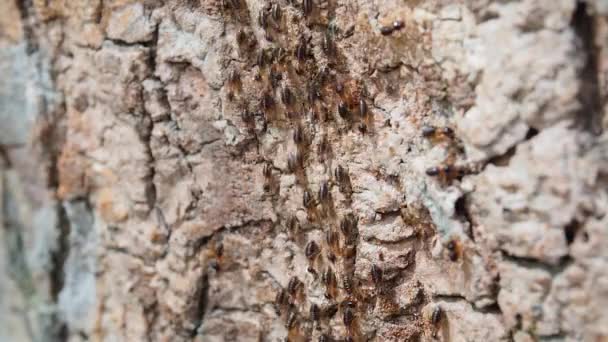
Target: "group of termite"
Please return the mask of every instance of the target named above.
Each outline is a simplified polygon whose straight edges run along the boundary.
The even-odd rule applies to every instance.
[[[261,121],[264,132],[269,122],[279,119],[279,103],[274,99],[277,92],[283,108],[283,120],[293,127],[292,138],[297,150],[288,154],[286,171],[296,175],[301,185],[308,154],[307,148],[313,140],[301,124],[305,119],[328,121],[335,120],[336,116],[363,134],[369,134],[373,118],[367,103],[369,96],[360,82],[353,80],[341,80],[330,70],[339,61],[335,38],[346,37],[353,32],[340,33],[331,23],[319,44],[328,61],[327,65],[317,68],[312,60],[311,38],[300,36],[292,48],[279,47],[277,35],[284,31],[286,18],[278,1],[263,7],[258,14],[257,23],[265,31],[264,38],[276,47],[258,49],[254,58],[257,71],[253,71],[253,81],[265,85],[255,110],[241,109],[241,118],[253,131],[256,124]],[[304,282],[294,275],[286,285],[277,291],[274,306],[278,317],[282,319],[288,332],[285,341],[309,341],[312,329],[325,330],[330,326],[326,323],[339,313],[347,335],[340,339],[334,337],[328,332],[319,332],[317,341],[363,341],[368,338],[361,335],[359,324],[362,305],[359,301],[358,286],[366,281],[379,297],[383,294],[385,286],[383,269],[376,264],[372,264],[368,280],[354,278],[354,266],[359,235],[357,218],[351,213],[340,219],[338,230],[328,226],[321,242],[312,240],[305,243],[304,252],[308,265],[307,272],[324,286],[328,304],[321,306],[311,302],[306,310],[306,294]],[[336,185],[350,202],[352,187],[348,169],[339,165],[333,171],[333,182],[321,181],[316,196],[305,186],[302,197],[302,203],[311,221],[334,215],[330,186]],[[454,162],[458,149],[452,128],[422,125],[421,136],[434,144],[448,142],[448,156],[443,164],[426,169],[426,174],[436,178],[444,185],[467,174],[468,168],[454,166]],[[241,93],[243,86],[241,76],[234,68],[227,76],[228,101],[238,101],[236,94]],[[289,4],[298,8],[306,20],[317,14],[320,0],[302,0],[300,4],[288,0]],[[257,44],[250,34],[241,29],[237,32],[236,39],[240,49],[251,55]],[[273,163],[265,162],[263,167],[264,191],[271,194],[279,184],[274,180]],[[331,153],[330,139],[324,134],[317,145],[317,152],[320,161],[325,161]],[[222,243],[217,241],[212,249],[211,267],[220,270],[224,251]],[[222,0],[223,11],[234,12],[245,11],[242,0]],[[285,227],[294,236],[304,229],[295,215],[285,220]],[[379,32],[384,37],[404,28],[404,21],[396,20],[390,25],[380,27]],[[437,326],[444,315],[440,306],[435,306],[428,320],[431,326]],[[449,241],[447,248],[449,258],[454,261],[458,258],[458,245]],[[297,88],[305,88],[307,104],[298,101]],[[303,87],[289,86],[303,76],[308,79]],[[337,278],[333,268],[341,261],[343,273]]]

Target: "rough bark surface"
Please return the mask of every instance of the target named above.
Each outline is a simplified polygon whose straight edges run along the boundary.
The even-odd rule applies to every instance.
[[[284,341],[333,341],[608,341],[608,137],[605,133],[608,89],[608,2],[603,0],[509,1],[476,0],[271,0],[1,0],[0,5],[0,318],[0,341]]]

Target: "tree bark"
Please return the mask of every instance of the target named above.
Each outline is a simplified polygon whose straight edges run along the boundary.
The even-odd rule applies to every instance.
[[[605,133],[608,63],[608,5],[605,1],[379,0],[104,0],[0,0],[0,303],[0,341],[298,341],[462,341],[608,341],[608,217],[608,138]]]

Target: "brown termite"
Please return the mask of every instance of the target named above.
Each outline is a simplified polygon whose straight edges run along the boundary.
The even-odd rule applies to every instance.
[[[364,99],[360,97],[359,102],[359,113],[361,117],[366,117],[368,112],[368,108],[366,103]]]
[[[293,141],[298,145],[302,144],[304,141],[304,134],[303,129],[301,126],[297,125],[294,129],[292,137],[293,137]]]
[[[350,112],[346,104],[342,101],[340,101],[340,102],[338,105],[338,113],[343,119],[347,119],[350,115]]]
[[[284,86],[281,91],[281,100],[285,106],[291,106],[293,103],[293,95],[289,87],[285,86]]]
[[[450,140],[454,138],[454,132],[451,128],[447,127],[443,127],[439,128],[434,126],[427,125],[423,125],[421,129],[421,135],[426,138],[434,142],[437,142],[446,140]]]
[[[281,288],[277,293],[276,297],[275,298],[275,310],[278,316],[279,314],[280,316],[283,307],[288,304],[289,298],[288,300],[288,295],[285,289]]]
[[[336,232],[332,229],[328,229],[325,234],[325,239],[327,246],[328,244],[329,250],[333,253],[339,253],[339,237],[337,232]]]
[[[296,216],[292,216],[288,219],[287,224],[287,229],[293,234],[297,234],[300,230],[300,225],[299,221]]]
[[[457,166],[448,164],[443,164],[445,165],[441,165],[428,168],[425,172],[428,176],[437,177],[441,183],[445,184],[449,183],[455,179],[462,177],[466,174],[466,170]]]
[[[296,277],[295,276],[290,279],[290,280],[288,284],[287,290],[290,296],[295,297],[293,298],[297,297],[298,293],[300,289],[303,285],[301,281]]]
[[[342,285],[345,292],[350,295],[353,293],[353,280],[351,275],[349,274],[344,274],[343,278],[342,279]]]
[[[446,247],[449,259],[454,262],[458,260],[459,252],[460,248],[459,244],[456,241],[452,240],[447,243]]]
[[[380,33],[385,36],[392,34],[394,30],[394,27],[392,26],[384,26],[380,27]]]
[[[338,165],[334,171],[334,177],[337,183],[341,185],[347,182],[348,182],[348,174],[346,170],[340,165]]]
[[[304,38],[300,38],[300,40],[296,48],[295,54],[297,59],[300,61],[302,61],[306,59],[308,54],[307,47],[307,43],[305,39]]]
[[[272,5],[271,10],[271,14],[274,21],[278,23],[281,17],[281,12],[280,5],[277,3],[276,3]]]
[[[372,281],[376,287],[377,289],[381,286],[383,279],[383,270],[378,265],[374,264],[373,264],[370,271]]]
[[[303,193],[303,203],[304,207],[309,209],[314,208],[315,204],[315,201],[313,197],[309,191],[307,190],[306,189]]]
[[[302,5],[303,11],[305,15],[309,15],[312,13],[313,7],[313,0],[302,0]]]
[[[343,322],[346,328],[350,330],[355,319],[355,315],[352,309],[347,307],[343,312]]]
[[[275,104],[274,99],[270,93],[265,93],[262,98],[261,103],[261,107],[264,109],[269,109],[273,108]]]
[[[330,267],[328,267],[322,276],[322,281],[325,285],[326,286],[326,290],[325,297],[329,299],[334,298],[335,298],[337,290],[337,286],[335,273],[333,271]]]
[[[318,244],[314,241],[310,241],[306,246],[305,249],[305,255],[307,259],[311,262],[313,262],[319,254],[320,253],[320,249]]]
[[[314,304],[311,304],[309,313],[310,315],[310,320],[314,322],[318,322],[320,319],[320,310],[319,306],[313,303]]]
[[[301,154],[297,151],[294,153],[289,153],[287,160],[287,164],[288,170],[289,172],[294,173],[302,168],[302,159]]]
[[[320,187],[318,193],[319,200],[322,202],[326,202],[330,199],[330,195],[329,186],[327,181],[322,181],[320,185]]]
[[[338,305],[334,303],[331,304],[324,308],[323,312],[323,316],[327,318],[331,318],[337,313],[338,309]]]
[[[270,163],[265,163],[263,167],[263,174],[266,179],[270,179],[272,176],[272,167]]]

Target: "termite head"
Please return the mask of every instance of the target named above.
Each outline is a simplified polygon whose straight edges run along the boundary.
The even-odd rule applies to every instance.
[[[403,28],[404,27],[404,23],[403,20],[395,20],[392,25],[394,30],[399,30]]]
[[[392,26],[382,26],[380,29],[380,33],[385,36],[392,34],[394,30],[394,27]]]

